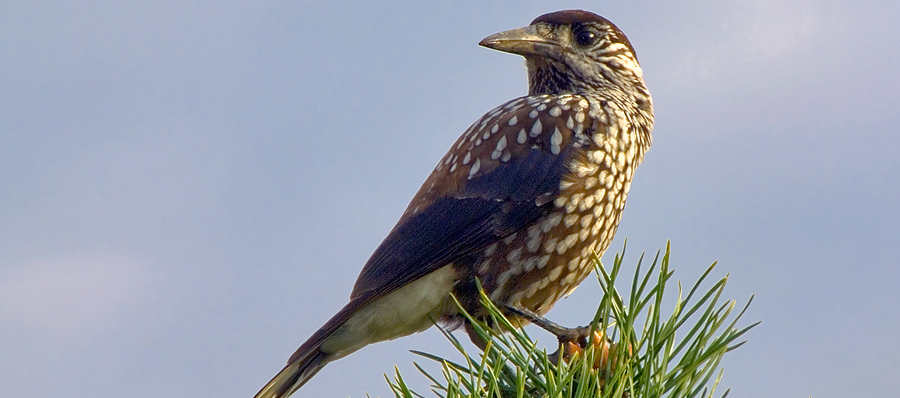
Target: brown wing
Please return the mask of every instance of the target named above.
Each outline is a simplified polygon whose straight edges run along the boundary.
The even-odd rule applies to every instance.
[[[370,258],[361,272],[351,295],[351,299],[364,298],[370,300],[381,296],[442,267],[465,259],[481,249],[527,226],[551,210],[572,153],[586,141],[587,101],[579,96],[545,96],[520,97],[497,107],[471,126],[457,141],[425,182],[395,227]]]

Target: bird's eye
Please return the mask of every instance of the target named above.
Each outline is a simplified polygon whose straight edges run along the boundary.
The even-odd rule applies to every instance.
[[[590,46],[594,44],[597,38],[597,34],[592,30],[584,28],[577,28],[574,33],[574,37],[576,42],[579,46],[586,47]]]

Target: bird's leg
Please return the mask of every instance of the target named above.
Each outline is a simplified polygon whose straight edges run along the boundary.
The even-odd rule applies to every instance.
[[[526,309],[518,308],[508,305],[504,305],[505,310],[512,314],[527,320],[557,336],[560,346],[558,350],[549,356],[549,360],[553,363],[559,363],[560,357],[567,360],[589,348],[595,350],[594,365],[595,369],[614,369],[617,355],[622,351],[618,344],[607,338],[603,331],[595,330],[591,334],[591,327],[585,326],[570,328],[562,326],[545,318],[538,314]],[[633,355],[631,344],[626,344],[624,353],[629,357]]]
[[[532,323],[556,336],[561,347],[549,357],[552,362],[558,363],[560,356],[566,360],[576,353],[581,351],[588,345],[588,337],[591,332],[591,327],[587,326],[582,326],[571,328],[565,327],[547,319],[532,311],[505,304],[504,308],[512,314],[527,320]]]
[[[509,305],[505,305],[505,309],[516,316],[523,318],[549,332],[557,337],[560,343],[575,343],[583,347],[587,344],[587,338],[590,332],[590,326],[582,326],[571,328],[562,326],[530,310],[519,308]]]

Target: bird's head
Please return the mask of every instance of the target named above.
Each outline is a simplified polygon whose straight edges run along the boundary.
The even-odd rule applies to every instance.
[[[525,56],[529,77],[530,94],[586,93],[598,90],[621,90],[624,94],[634,96],[639,106],[649,106],[649,96],[634,49],[625,34],[610,21],[598,15],[580,10],[565,10],[538,16],[529,26],[491,35],[481,41],[480,45],[497,50]],[[645,96],[648,104],[640,104]]]

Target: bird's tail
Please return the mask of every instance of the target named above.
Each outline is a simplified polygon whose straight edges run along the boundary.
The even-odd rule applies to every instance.
[[[303,343],[290,358],[286,366],[256,394],[254,398],[285,398],[289,396],[301,387],[320,371],[325,365],[346,355],[364,346],[365,342],[356,345],[331,347],[333,350],[323,349],[323,345],[367,300],[361,299],[353,300],[344,307]]]
[[[333,360],[332,355],[322,351],[320,347],[315,347],[303,353],[299,352],[295,354],[284,368],[256,394],[254,398],[281,398],[289,396],[303,385],[328,363]]]

